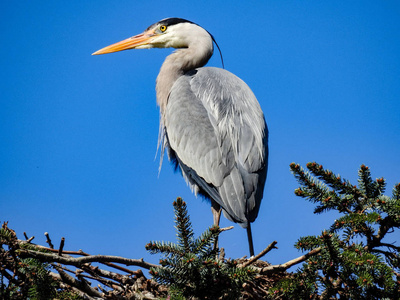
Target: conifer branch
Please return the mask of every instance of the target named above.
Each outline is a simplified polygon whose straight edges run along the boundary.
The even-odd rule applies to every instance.
[[[32,244],[33,238],[24,233],[25,240],[18,240],[15,233],[4,223],[0,231],[0,298],[7,293],[18,291],[14,297],[38,299],[67,298],[57,294],[59,290],[67,291],[86,299],[124,299],[141,297],[151,299],[167,297],[209,299],[235,298],[252,299],[333,299],[337,298],[350,299],[368,298],[375,299],[400,299],[400,248],[395,240],[385,241],[400,228],[400,183],[394,186],[391,197],[383,195],[387,184],[384,178],[372,179],[370,169],[363,164],[358,172],[358,187],[315,162],[307,163],[308,172],[298,164],[292,163],[290,168],[300,185],[295,191],[296,195],[315,203],[315,213],[322,213],[333,209],[341,214],[327,230],[323,230],[320,235],[300,237],[294,247],[307,253],[282,264],[271,265],[259,259],[276,247],[276,240],[253,258],[227,259],[213,244],[222,232],[231,228],[211,227],[195,239],[185,202],[179,197],[174,203],[175,222],[178,238],[177,243],[165,242],[151,242],[145,246],[150,253],[163,255],[159,265],[148,263],[141,259],[130,259],[114,256],[91,255],[82,251],[64,251],[62,242],[55,250],[48,234],[45,234],[48,247]],[[148,270],[155,280],[148,280],[140,269],[133,271],[116,264],[134,265]],[[301,263],[296,272],[286,273],[287,269]],[[112,267],[114,271],[101,269],[102,264]],[[90,283],[98,281],[99,285],[93,288]],[[116,273],[115,270],[123,271],[125,275]],[[49,271],[54,268],[57,273]]]
[[[169,285],[172,290],[177,290],[181,291],[183,296],[189,298],[194,297],[199,298],[216,299],[228,295],[235,298],[238,296],[244,282],[252,278],[255,275],[252,269],[245,267],[239,267],[236,261],[228,261],[217,259],[218,251],[213,245],[221,232],[230,228],[221,229],[217,226],[213,226],[207,230],[199,237],[195,239],[189,218],[186,208],[186,204],[180,197],[173,203],[175,212],[175,218],[178,240],[177,244],[158,242],[151,242],[146,245],[146,249],[152,253],[160,253],[165,256],[160,261],[161,266],[150,270],[150,273],[158,283]]]
[[[385,178],[372,179],[369,167],[362,165],[359,170],[358,187],[316,163],[312,162],[307,164],[308,173],[297,164],[293,163],[289,167],[300,184],[299,188],[295,190],[295,194],[317,204],[315,213],[319,213],[329,210],[336,210],[343,215],[332,224],[329,231],[323,231],[321,236],[310,236],[300,238],[296,245],[297,249],[308,250],[317,247],[321,248],[319,255],[311,257],[303,266],[296,275],[298,280],[290,281],[284,280],[272,289],[276,293],[290,299],[289,295],[299,297],[298,293],[291,293],[297,290],[304,291],[303,298],[334,298],[338,296],[345,298],[356,298],[374,295],[374,298],[397,298],[400,294],[400,282],[396,282],[393,276],[395,270],[400,268],[400,260],[398,254],[400,247],[382,241],[387,235],[400,227],[400,183],[394,187],[392,199],[384,195],[386,184]],[[386,247],[390,251],[384,251],[381,247]],[[343,239],[339,237],[338,233],[342,233]],[[317,181],[312,175],[319,179]]]

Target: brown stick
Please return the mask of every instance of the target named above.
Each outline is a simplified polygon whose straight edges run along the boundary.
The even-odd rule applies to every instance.
[[[219,231],[221,232],[230,230],[234,228],[234,226],[230,226],[228,227],[220,228]]]
[[[289,261],[283,264],[275,265],[268,266],[263,268],[256,268],[256,269],[260,274],[264,274],[279,271],[284,271],[291,267],[308,259],[308,258],[321,252],[321,247],[314,249],[304,255]]]
[[[75,287],[90,296],[99,297],[103,298],[103,294],[97,291],[90,286],[84,279],[82,280],[78,280],[74,278],[66,273],[60,268],[55,267],[57,270],[63,282],[64,282],[71,286]]]
[[[65,238],[63,237],[62,237],[59,248],[58,253],[59,256],[63,255],[62,254],[65,242]]]
[[[96,262],[101,263],[110,262],[114,262],[123,264],[128,265],[133,265],[149,269],[153,267],[160,267],[157,265],[145,262],[143,259],[130,259],[117,256],[99,255],[93,255],[75,258],[59,256],[48,253],[41,252],[30,250],[24,250],[20,249],[18,253],[22,256],[27,256],[31,257],[45,260],[47,262],[57,262],[62,264],[71,265],[78,267],[85,263]]]
[[[95,300],[100,298],[95,298],[90,296],[86,293],[77,288],[76,287],[66,283],[64,283],[62,278],[59,274],[52,272],[50,272],[50,275],[54,280],[59,281],[60,287],[69,290],[73,290],[74,293],[78,294],[81,298],[89,300]]]
[[[106,265],[124,272],[129,273],[135,275],[137,271],[133,271],[115,264],[107,262],[102,262],[102,264]],[[91,255],[81,250],[75,251],[64,251],[63,249],[62,254],[75,255],[91,256]],[[40,245],[35,245],[35,247],[52,252],[57,253],[59,252],[59,250],[42,246]],[[18,240],[18,243],[26,243],[26,241],[20,240]]]
[[[54,245],[53,245],[49,236],[49,234],[50,233],[46,232],[44,234],[46,237],[46,241],[51,249],[54,249]]]
[[[244,263],[239,266],[241,267],[245,267],[251,264],[265,255],[270,251],[275,248],[276,249],[278,248],[274,246],[277,244],[277,241],[274,241],[263,250],[258,254],[257,255],[252,257],[247,261]]]
[[[112,263],[107,262],[103,262],[101,263],[110,267],[114,268],[127,273],[135,275],[136,273],[136,271],[131,270]],[[86,253],[81,250],[77,251],[63,251],[62,254],[74,255],[91,256],[90,254]],[[41,246],[36,246],[39,247],[41,249],[43,249],[52,252],[58,253],[58,250]]]
[[[23,233],[27,243],[29,243],[36,237],[33,236],[30,238],[29,239],[26,233],[27,232],[25,232]]]

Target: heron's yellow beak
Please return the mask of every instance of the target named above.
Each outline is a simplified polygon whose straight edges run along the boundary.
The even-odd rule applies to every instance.
[[[153,29],[137,35],[121,41],[103,48],[93,53],[92,55],[96,55],[105,54],[126,50],[138,48],[142,46],[148,45],[156,36]]]

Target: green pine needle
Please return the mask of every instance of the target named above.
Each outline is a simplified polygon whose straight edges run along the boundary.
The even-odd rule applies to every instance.
[[[278,283],[269,293],[275,297],[288,298],[322,298],[326,299],[335,298],[358,299],[398,299],[400,294],[400,247],[392,243],[383,242],[386,237],[400,228],[400,184],[395,185],[391,198],[383,194],[386,187],[386,181],[382,178],[372,179],[370,170],[366,165],[361,165],[358,175],[358,187],[315,162],[307,163],[308,172],[304,170],[299,164],[290,163],[290,169],[301,186],[295,190],[295,194],[316,204],[315,213],[322,213],[329,210],[335,210],[342,214],[331,226],[329,231],[323,231],[320,236],[312,236],[302,237],[296,242],[295,247],[303,251],[309,251],[321,246],[320,254],[309,258],[295,274],[291,280],[285,279]]]
[[[196,297],[200,299],[216,299],[222,296],[227,296],[233,299],[239,295],[244,282],[253,278],[255,274],[249,267],[241,268],[237,268],[235,261],[222,261],[217,258],[218,251],[215,249],[214,244],[220,233],[219,228],[213,226],[207,230],[197,238],[195,238],[185,202],[180,197],[173,204],[175,212],[175,227],[177,231],[177,245],[170,242],[151,242],[146,245],[146,249],[152,254],[161,253],[163,257],[160,261],[161,266],[150,270],[150,273],[158,283],[170,286],[173,295],[180,295],[176,298],[185,297]]]

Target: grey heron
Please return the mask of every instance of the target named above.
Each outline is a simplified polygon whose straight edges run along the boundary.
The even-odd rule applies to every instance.
[[[159,146],[161,146],[161,164],[164,151],[166,148],[170,160],[181,172],[187,183],[195,194],[199,194],[210,200],[214,217],[214,224],[219,225],[221,207],[226,218],[247,229],[250,255],[254,255],[253,243],[250,224],[257,218],[263,194],[267,174],[268,156],[268,131],[264,116],[256,97],[244,81],[224,69],[212,67],[203,67],[212,56],[214,38],[210,33],[195,23],[179,18],[166,18],[150,26],[142,33],[106,47],[92,54],[94,55],[103,54],[132,49],[159,48],[174,48],[178,49],[166,58],[156,80],[156,93],[157,103],[160,108],[160,123]]]

